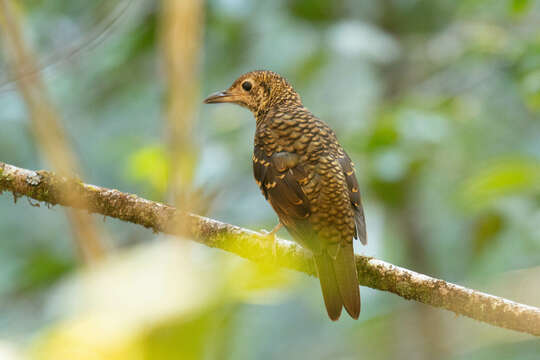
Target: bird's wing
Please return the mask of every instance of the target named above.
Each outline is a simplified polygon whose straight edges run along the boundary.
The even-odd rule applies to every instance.
[[[304,168],[299,162],[299,155],[288,152],[279,152],[268,156],[260,147],[256,146],[254,152],[253,165],[255,178],[263,194],[276,212],[281,222],[291,234],[296,241],[314,251],[319,251],[320,246],[313,228],[309,221],[311,213],[309,201],[302,187],[306,182],[308,177]]]
[[[355,175],[353,163],[347,154],[343,151],[343,156],[338,159],[345,175],[350,199],[355,215],[355,223],[356,227],[355,234],[355,238],[359,239],[364,246],[367,242],[367,237],[364,213],[361,200],[358,183]]]
[[[253,162],[254,177],[262,192],[265,197],[271,204],[281,218],[289,219],[293,221],[307,218],[310,214],[308,201],[301,187],[301,183],[306,177],[305,171],[299,163],[299,158],[297,154],[286,152],[275,153],[269,156],[257,145],[254,152]]]

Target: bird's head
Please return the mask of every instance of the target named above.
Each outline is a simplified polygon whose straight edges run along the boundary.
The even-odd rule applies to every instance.
[[[272,107],[283,103],[288,103],[301,105],[301,101],[299,96],[285,78],[271,71],[260,70],[250,72],[242,75],[226,90],[215,93],[211,95],[204,100],[205,104],[220,103],[234,103],[249,109],[255,114],[262,112],[267,111]]]

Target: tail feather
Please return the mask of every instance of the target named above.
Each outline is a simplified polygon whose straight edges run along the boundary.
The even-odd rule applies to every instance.
[[[351,317],[358,320],[360,312],[360,298],[358,280],[352,245],[343,246],[339,251],[334,259],[325,252],[315,256],[315,260],[324,300],[329,317],[334,321],[338,319],[344,306]]]
[[[342,309],[342,302],[332,263],[334,261],[327,254],[323,253],[322,255],[316,255],[315,260],[316,266],[324,300],[328,315],[331,320],[335,321],[339,319]]]
[[[356,265],[354,257],[354,253],[352,244],[347,244],[349,245],[342,246],[335,260],[333,260],[334,273],[344,307],[352,318],[358,319],[361,307],[360,299],[360,295]]]

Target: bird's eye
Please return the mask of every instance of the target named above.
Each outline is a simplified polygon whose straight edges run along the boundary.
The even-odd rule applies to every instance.
[[[246,91],[250,91],[252,88],[252,83],[248,81],[244,81],[241,86],[242,86],[242,88]]]

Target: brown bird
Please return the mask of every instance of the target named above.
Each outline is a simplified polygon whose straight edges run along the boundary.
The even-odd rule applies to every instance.
[[[256,120],[253,162],[254,177],[263,194],[278,215],[280,222],[269,234],[273,236],[283,224],[298,243],[312,251],[315,260],[324,300],[329,317],[333,320],[339,319],[343,305],[351,317],[357,320],[360,312],[360,296],[353,249],[353,238],[357,238],[365,245],[367,241],[365,222],[358,185],[351,160],[339,143],[333,130],[325,123],[313,115],[302,103],[299,95],[283,77],[271,71],[253,71],[240,76],[227,90],[213,94],[204,100],[205,103],[234,103],[251,110]]]

